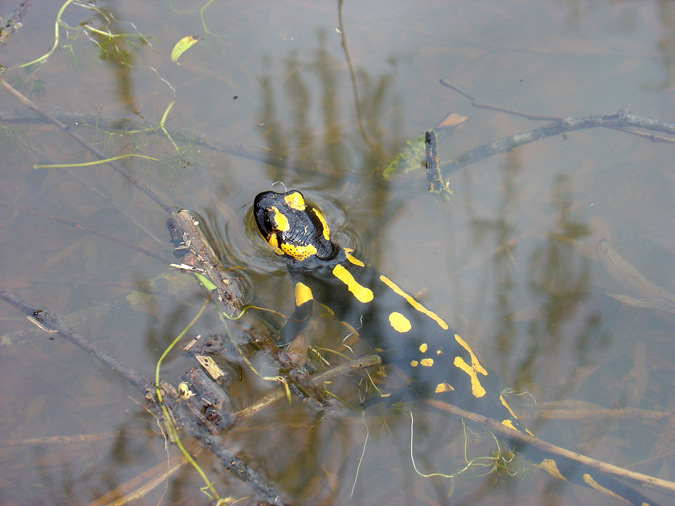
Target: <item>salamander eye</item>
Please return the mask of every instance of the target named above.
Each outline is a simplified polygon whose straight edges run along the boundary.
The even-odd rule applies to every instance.
[[[283,230],[283,215],[280,220],[280,214],[276,208],[272,207],[273,208],[265,209],[262,215],[262,221],[263,235],[269,235]]]
[[[269,233],[273,232],[274,230],[274,213],[270,210],[265,210],[263,217],[263,223],[265,230]]]

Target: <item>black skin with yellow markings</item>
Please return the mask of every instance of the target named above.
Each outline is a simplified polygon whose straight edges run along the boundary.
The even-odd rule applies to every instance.
[[[502,401],[494,376],[484,368],[466,342],[437,315],[425,308],[397,286],[394,282],[354,257],[350,252],[331,242],[327,224],[317,209],[306,202],[299,191],[283,193],[269,192],[259,194],[254,201],[254,216],[263,237],[287,262],[296,286],[296,292],[304,286],[309,289],[282,330],[282,341],[289,341],[304,329],[311,315],[312,299],[331,309],[337,319],[353,329],[374,348],[383,351],[383,361],[399,366],[411,380],[410,389],[396,393],[398,399],[411,400],[422,398],[440,397],[521,430],[525,429]],[[318,253],[305,256],[308,245],[313,245]],[[296,252],[302,252],[296,257],[292,256]]]
[[[398,365],[411,380],[410,387],[396,393],[396,400],[410,401],[423,398],[437,398],[494,419],[517,431],[529,433],[501,395],[498,379],[484,367],[465,340],[440,317],[426,308],[405,292],[393,281],[355,258],[350,250],[342,248],[331,241],[329,228],[320,211],[306,201],[299,191],[279,192],[258,193],[254,202],[254,217],[263,238],[286,261],[295,284],[296,309],[281,331],[282,342],[289,342],[308,325],[314,300],[329,308],[339,320],[358,333],[360,337],[380,352],[385,363]],[[620,496],[635,505],[652,504],[641,494],[613,478],[595,473],[591,475],[578,468],[578,463],[551,456],[534,448],[528,448],[525,454],[531,459],[545,464],[544,468],[552,475],[562,474],[563,478]]]

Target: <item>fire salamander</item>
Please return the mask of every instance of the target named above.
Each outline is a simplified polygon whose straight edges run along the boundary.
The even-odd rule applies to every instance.
[[[444,319],[421,304],[391,279],[370,267],[353,255],[353,251],[331,241],[329,228],[321,212],[306,201],[299,191],[280,193],[270,191],[257,194],[254,203],[254,219],[266,243],[286,261],[295,284],[295,310],[282,329],[281,336],[283,343],[292,340],[306,327],[311,315],[314,299],[329,308],[339,320],[355,332],[370,345],[381,352],[384,363],[395,364],[409,376],[411,383],[397,398],[409,401],[422,398],[437,398],[497,420],[513,430],[531,434],[518,419],[502,395],[496,379],[481,362],[463,337],[449,326]],[[654,504],[637,491],[610,477],[591,470],[581,469],[578,462],[565,460],[533,448],[527,448],[527,457],[536,459],[545,470],[557,478],[566,479],[585,485],[636,505]]]

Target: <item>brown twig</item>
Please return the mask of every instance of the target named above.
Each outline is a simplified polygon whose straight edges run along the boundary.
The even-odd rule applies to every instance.
[[[194,436],[220,460],[222,465],[229,471],[246,483],[265,499],[268,503],[280,506],[287,504],[281,496],[276,491],[274,487],[263,480],[259,473],[238,458],[235,454],[228,450],[221,444],[217,438],[209,434],[205,431],[195,431]]]
[[[447,174],[454,172],[465,166],[489,157],[495,154],[508,152],[517,147],[539,140],[543,138],[577,130],[602,127],[616,130],[657,142],[675,143],[675,139],[658,136],[647,133],[628,130],[628,128],[637,128],[655,131],[675,136],[675,124],[634,115],[622,110],[618,114],[593,116],[578,119],[536,115],[488,103],[474,97],[457,86],[441,79],[440,84],[469,99],[474,107],[492,110],[526,118],[532,120],[544,120],[553,122],[544,126],[495,141],[478,147],[461,155],[449,163],[444,164],[444,168]]]
[[[150,382],[140,374],[119,361],[88,338],[75,332],[45,310],[37,308],[6,290],[0,289],[0,298],[25,314],[30,321],[46,332],[57,333],[62,337],[84,350],[97,360],[114,371],[137,389],[144,394],[150,387]]]
[[[541,420],[545,419],[558,420],[580,420],[591,419],[596,420],[600,419],[605,420],[650,420],[659,421],[672,419],[673,412],[633,408],[620,408],[616,409],[590,408],[548,408],[545,404],[536,406],[533,414],[531,418]]]
[[[142,393],[149,401],[154,402],[153,390],[151,384],[140,374],[119,361],[88,338],[75,332],[44,310],[36,308],[12,293],[0,288],[0,299],[6,302],[24,313],[30,321],[48,333],[57,333],[62,337],[86,351],[94,358],[114,371]],[[265,482],[261,475],[227,449],[216,439],[199,427],[191,427],[191,435],[199,440],[220,459],[226,469],[248,484],[254,490],[265,498],[269,503],[281,506],[285,503],[272,486]]]
[[[226,269],[213,249],[206,234],[202,218],[196,212],[183,209],[172,211],[167,223],[175,247],[173,255],[181,257],[182,268],[190,272],[196,272],[206,275],[215,286],[218,302],[222,303],[229,317],[234,317],[240,313],[244,304],[243,299],[245,291],[243,281],[235,277],[230,270]]]
[[[335,378],[340,377],[358,370],[363,370],[380,365],[381,361],[380,355],[374,355],[360,357],[344,364],[332,368],[311,378],[314,383],[318,385]],[[271,405],[285,398],[284,391],[278,390],[267,395],[257,402],[248,406],[233,414],[233,423],[239,422],[261,411]]]
[[[458,416],[487,428],[491,431],[499,434],[506,439],[515,442],[518,446],[534,448],[548,454],[552,454],[563,459],[571,460],[595,470],[612,476],[671,493],[675,493],[675,482],[664,480],[606,463],[565,449],[520,432],[512,430],[496,421],[475,413],[470,412],[444,402],[433,400],[425,400],[425,404],[437,410]]]
[[[473,106],[477,108],[483,108],[526,118],[532,120],[560,121],[563,118],[548,116],[543,116],[530,114],[515,110],[492,104],[477,99],[460,88],[440,78],[440,84],[453,90],[471,101]]]
[[[451,162],[443,165],[446,175],[455,172],[463,167],[489,157],[495,154],[509,152],[517,147],[551,136],[584,129],[595,128],[622,128],[631,127],[652,130],[675,135],[675,124],[632,115],[625,111],[621,111],[617,114],[593,116],[578,119],[568,118],[553,122],[529,131],[523,132],[480,146],[462,154]]]
[[[27,13],[31,6],[30,1],[26,0],[25,1],[21,1],[11,16],[6,19],[0,29],[0,44],[5,44],[11,35],[15,33],[23,26],[21,22],[24,15]]]

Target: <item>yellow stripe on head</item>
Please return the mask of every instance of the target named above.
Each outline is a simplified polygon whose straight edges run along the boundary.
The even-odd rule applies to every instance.
[[[291,228],[287,217],[282,213],[279,210],[276,206],[272,206],[271,209],[274,214],[273,218],[274,226],[277,231],[287,231]]]
[[[405,292],[392,281],[384,275],[380,275],[380,280],[397,294],[405,299],[413,308],[434,320],[443,330],[447,330],[449,327],[439,316],[425,308],[425,307]]]
[[[313,207],[310,207],[312,211],[319,220],[321,222],[323,230],[322,229],[323,236],[326,241],[330,241],[330,230],[328,225],[321,212],[317,209]]]
[[[333,268],[333,275],[345,284],[349,290],[356,298],[358,300],[363,303],[367,303],[372,301],[374,297],[373,291],[363,286],[356,281],[353,276],[346,268],[339,264]]]
[[[301,193],[296,191],[296,192],[289,193],[284,197],[284,201],[285,201],[287,205],[293,209],[300,211],[304,211],[306,207],[304,199]]]

